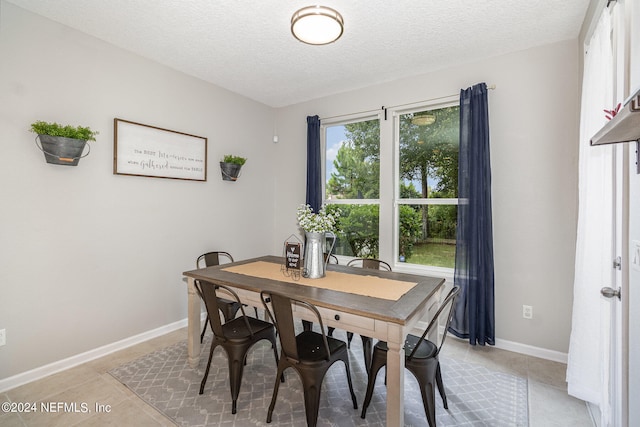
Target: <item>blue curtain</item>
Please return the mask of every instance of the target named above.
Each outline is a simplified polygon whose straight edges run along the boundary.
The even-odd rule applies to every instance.
[[[318,212],[322,205],[323,198],[321,191],[322,187],[321,178],[321,158],[320,135],[320,120],[318,116],[307,116],[307,170],[306,193],[306,204],[310,205],[313,212]],[[311,330],[313,323],[302,319],[303,327],[305,331]],[[305,237],[305,246],[306,244],[306,235]]]
[[[460,92],[460,138],[458,192],[457,236],[454,283],[462,288],[454,309],[454,313],[449,331],[458,337],[468,339],[471,345],[495,345],[494,286],[494,275],[491,194],[491,180],[487,88],[483,82]]]
[[[306,193],[306,203],[311,206],[313,212],[318,212],[322,205],[321,182],[321,158],[320,135],[320,120],[318,116],[307,116],[307,170]]]

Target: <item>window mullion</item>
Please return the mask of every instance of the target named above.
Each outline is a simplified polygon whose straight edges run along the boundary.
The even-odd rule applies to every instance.
[[[393,202],[395,197],[395,179],[388,179],[394,176],[395,171],[394,162],[395,157],[394,152],[394,139],[393,135],[394,123],[394,114],[388,115],[386,120],[382,117],[380,121],[380,190],[379,233],[379,258],[392,264],[395,259],[395,252],[394,243],[395,239],[394,214]]]

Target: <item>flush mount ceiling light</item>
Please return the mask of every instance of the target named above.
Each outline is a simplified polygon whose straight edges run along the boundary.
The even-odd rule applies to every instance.
[[[293,15],[291,21],[291,31],[294,37],[302,42],[313,45],[323,45],[331,43],[337,40],[342,35],[344,27],[344,20],[340,13],[331,8],[323,6],[309,6],[298,10]]]

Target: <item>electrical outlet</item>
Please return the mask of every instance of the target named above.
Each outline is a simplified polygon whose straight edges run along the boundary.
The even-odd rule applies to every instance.
[[[532,319],[533,315],[533,307],[528,305],[523,305],[523,318],[528,319]]]
[[[0,346],[4,346],[6,343],[6,330],[4,329],[0,329]]]

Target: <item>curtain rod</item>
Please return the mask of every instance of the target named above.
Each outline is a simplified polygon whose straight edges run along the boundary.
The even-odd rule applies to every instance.
[[[381,110],[385,110],[389,108],[393,108],[404,107],[416,104],[420,104],[425,102],[429,102],[453,97],[459,95],[459,93],[450,95],[433,98],[425,100],[417,101],[411,103],[395,105],[387,107],[382,106],[381,109],[370,110],[366,110],[348,114],[344,115],[325,117],[320,118],[320,120],[327,120],[335,118],[342,118],[359,115],[371,113],[375,113]],[[487,85],[487,90],[496,90],[496,84]]]

